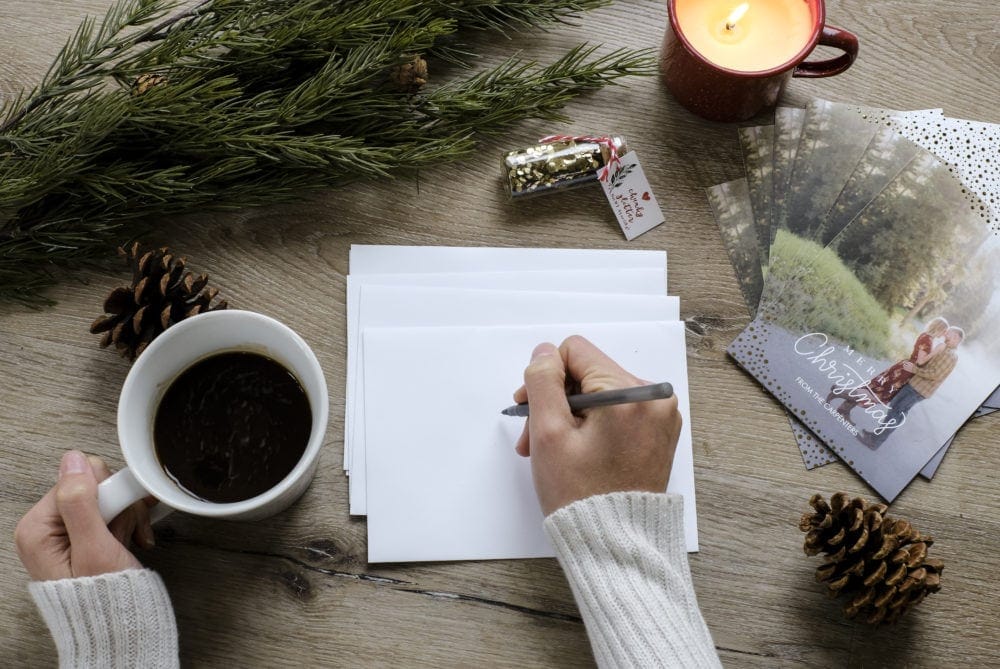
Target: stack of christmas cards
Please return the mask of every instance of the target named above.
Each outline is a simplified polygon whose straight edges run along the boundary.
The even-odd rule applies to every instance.
[[[547,557],[555,555],[542,529],[542,516],[532,484],[529,462],[513,451],[526,419],[503,416],[535,345],[546,340],[557,344],[572,334],[584,335],[639,378],[673,383],[684,423],[668,488],[685,496],[685,527],[688,550],[698,550],[684,332],[677,298],[666,296],[666,253],[657,251],[371,246],[352,246],[347,287],[348,344],[344,468],[349,477],[350,515],[367,516],[369,562]]]
[[[902,113],[815,100],[804,109],[778,108],[773,126],[740,129],[747,178],[709,188],[709,198],[753,320],[729,348],[729,354],[786,406],[808,468],[841,458],[890,502],[919,473],[932,477],[958,429],[968,419],[990,413],[1000,406],[1000,227],[997,206],[999,135],[995,126],[944,117],[939,110]]]

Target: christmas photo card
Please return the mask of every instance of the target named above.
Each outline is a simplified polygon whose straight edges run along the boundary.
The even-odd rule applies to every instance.
[[[706,189],[709,199],[751,317],[755,316],[763,293],[765,303],[780,301],[774,290],[794,283],[779,266],[779,281],[768,282],[771,244],[780,229],[816,245],[799,244],[795,248],[803,257],[792,255],[786,245],[778,259],[791,267],[807,268],[817,250],[830,244],[857,215],[893,183],[919,183],[926,161],[938,157],[967,190],[980,198],[978,206],[985,225],[1000,231],[1000,218],[996,206],[1000,173],[994,157],[998,149],[996,126],[945,117],[940,110],[901,111],[813,100],[804,108],[777,108],[773,125],[738,128],[738,136],[747,178]],[[825,465],[838,459],[825,443],[791,415],[791,428],[807,469]],[[933,478],[951,443],[950,438],[919,472],[926,478]],[[972,415],[978,417],[993,412],[996,394]],[[752,262],[756,235],[758,263]]]
[[[815,225],[800,227],[798,235],[787,226],[779,227],[769,254],[767,284],[754,321],[731,345],[728,351],[820,439],[890,502],[996,389],[1000,376],[1000,240],[984,222],[982,204],[963,187],[944,163],[922,151],[824,247]]]

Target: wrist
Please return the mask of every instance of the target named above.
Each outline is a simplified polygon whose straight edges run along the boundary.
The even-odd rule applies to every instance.
[[[566,508],[585,501],[608,496],[633,494],[638,495],[665,495],[666,482],[659,484],[647,486],[636,486],[628,487],[612,486],[602,489],[592,489],[569,494],[550,500],[542,499],[542,508],[543,514],[546,518]]]
[[[561,513],[567,514],[595,504],[610,503],[619,503],[630,498],[636,499],[647,498],[651,499],[662,498],[675,498],[680,503],[683,499],[682,495],[665,492],[661,489],[654,490],[637,488],[635,489],[623,489],[596,491],[570,499],[549,511],[544,512],[546,519]]]

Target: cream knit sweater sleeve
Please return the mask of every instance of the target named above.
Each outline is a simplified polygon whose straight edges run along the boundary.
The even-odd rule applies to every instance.
[[[95,576],[47,581],[35,581],[29,584],[29,590],[51,632],[57,648],[60,668],[156,669],[179,667],[176,624],[170,600],[160,576],[151,570],[134,569]]]
[[[620,492],[591,497],[576,502],[554,512],[545,519],[545,527],[568,579],[584,621],[597,662],[600,667],[721,667],[710,633],[699,610],[691,579],[684,543],[683,520],[683,499],[680,495],[633,492]]]

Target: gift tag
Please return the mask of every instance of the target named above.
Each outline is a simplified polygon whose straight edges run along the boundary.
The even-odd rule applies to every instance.
[[[607,168],[600,173],[600,182],[615,215],[626,237],[630,241],[664,222],[664,218],[648,181],[639,162],[635,151],[630,151],[619,159],[611,161]]]

